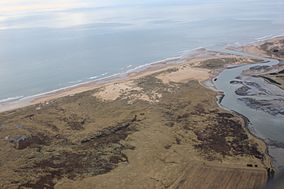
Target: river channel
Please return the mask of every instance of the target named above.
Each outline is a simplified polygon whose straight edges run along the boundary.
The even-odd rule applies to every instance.
[[[218,91],[222,91],[224,95],[219,102],[222,107],[227,108],[244,116],[249,119],[248,127],[251,132],[252,133],[265,141],[268,147],[268,151],[273,160],[273,166],[280,170],[284,170],[284,90],[260,77],[250,76],[243,73],[250,68],[251,70],[260,69],[280,63],[278,60],[270,59],[266,59],[265,63],[261,62],[258,64],[250,64],[234,67],[230,67],[221,72],[217,77],[212,80],[213,85]]]

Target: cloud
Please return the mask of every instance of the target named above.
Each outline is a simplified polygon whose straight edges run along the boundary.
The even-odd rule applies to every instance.
[[[1,0],[0,3],[0,13],[1,15],[6,14],[14,14],[29,13],[47,11],[62,10],[66,10],[70,9],[87,7],[91,6],[94,7],[107,6],[112,4],[112,2],[110,1],[88,0],[35,0],[24,0],[26,1],[20,0]]]
[[[18,28],[29,27],[33,27],[33,24],[38,27],[42,26],[47,27],[51,26],[50,22],[54,22],[54,26],[56,27],[72,25],[81,24],[85,24],[87,21],[87,14],[81,13],[75,13],[71,11],[75,9],[96,8],[113,5],[111,1],[89,0],[26,0],[0,0],[0,29]],[[41,20],[39,19],[44,18]],[[49,19],[46,18],[49,17]]]

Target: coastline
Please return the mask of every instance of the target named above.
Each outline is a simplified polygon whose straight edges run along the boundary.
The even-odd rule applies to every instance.
[[[261,59],[250,56],[243,56],[201,49],[194,53],[188,56],[144,66],[142,70],[138,70],[110,77],[106,79],[83,84],[70,88],[46,94],[30,99],[21,108],[11,112],[1,113],[2,131],[1,135],[3,151],[1,155],[5,158],[12,148],[13,153],[25,153],[18,165],[11,161],[8,170],[17,170],[19,166],[26,165],[33,152],[31,161],[43,163],[29,168],[25,174],[36,181],[33,187],[42,182],[51,186],[70,188],[86,184],[98,184],[99,188],[111,188],[111,186],[131,186],[131,184],[116,183],[117,177],[122,175],[130,181],[144,183],[152,183],[152,178],[163,179],[170,185],[178,178],[177,185],[183,185],[182,180],[188,176],[192,165],[202,172],[209,167],[217,177],[219,169],[224,173],[243,171],[246,178],[257,175],[262,178],[251,181],[265,186],[272,164],[265,141],[254,135],[248,128],[248,118],[220,105],[221,92],[206,85],[206,81],[215,79],[223,70],[242,65],[258,63]],[[50,180],[48,168],[44,167],[45,162],[52,163],[55,155],[60,163],[54,167],[58,171]],[[27,137],[31,142],[14,148],[8,141],[18,136]],[[73,167],[70,180],[69,173],[61,172],[63,165],[73,165],[77,160],[79,169]],[[38,169],[41,166],[48,172],[38,179]],[[132,179],[137,172],[142,173],[142,178],[147,180]],[[83,173],[82,179],[73,180],[72,174],[79,175]],[[16,180],[25,185],[26,181],[21,175]],[[153,170],[150,180],[147,169]],[[90,145],[97,145],[101,148],[90,148]],[[12,180],[7,175],[1,175],[8,180]],[[92,156],[85,157],[86,152]],[[41,150],[36,152],[38,145]],[[80,164],[82,157],[84,164]],[[127,175],[130,171],[134,175]]]
[[[8,103],[2,103],[0,106],[0,113],[7,112],[23,108],[29,106],[39,106],[34,109],[40,108],[45,105],[47,105],[54,100],[64,97],[71,96],[88,91],[101,88],[120,83],[122,83],[141,78],[150,75],[168,70],[172,68],[177,68],[177,66],[189,65],[192,67],[189,69],[200,69],[208,72],[208,76],[202,79],[194,78],[189,78],[198,81],[200,85],[216,92],[217,103],[219,107],[225,110],[229,111],[243,119],[243,126],[247,133],[247,134],[252,136],[258,140],[262,141],[266,145],[264,146],[266,153],[266,155],[270,157],[268,151],[268,147],[265,141],[252,133],[248,127],[249,120],[246,116],[238,113],[232,110],[226,108],[221,105],[221,102],[224,95],[222,91],[218,91],[214,86],[212,80],[217,77],[220,73],[226,69],[243,65],[243,62],[238,62],[233,64],[227,63],[217,69],[201,68],[197,68],[202,61],[206,61],[212,59],[231,58],[242,57],[240,58],[254,59],[257,55],[251,52],[255,52],[250,50],[250,54],[242,55],[237,54],[233,54],[234,51],[229,53],[225,52],[209,51],[203,48],[198,48],[185,56],[175,57],[139,66],[135,68],[122,73],[115,74],[104,78],[100,78],[96,80],[83,83],[76,84],[76,85],[29,97],[24,98],[14,102]],[[262,60],[267,57],[260,56],[258,60]],[[272,167],[272,161],[268,160],[271,167]],[[279,37],[275,38],[271,39],[276,41]],[[210,81],[210,86],[205,83]],[[260,41],[255,44],[256,47],[260,42]]]
[[[71,96],[83,92],[91,90],[102,87],[110,83],[116,82],[120,82],[125,81],[129,79],[134,79],[141,74],[142,75],[149,72],[158,71],[168,67],[167,66],[171,63],[165,62],[163,63],[159,63],[147,64],[143,65],[143,70],[137,71],[133,69],[131,72],[128,71],[124,73],[120,73],[116,74],[106,77],[91,81],[88,81],[84,83],[79,83],[75,85],[70,86],[39,94],[34,95],[25,97],[13,98],[7,98],[12,100],[5,102],[0,103],[0,113],[10,111],[28,106],[34,105],[42,103],[48,103],[49,101],[57,99],[62,97]]]
[[[107,77],[96,80],[78,84],[68,87],[56,90],[42,94],[35,95],[30,97],[24,98],[20,100],[21,102],[12,103],[11,107],[8,103],[8,108],[0,108],[0,113],[4,112],[11,111],[29,106],[49,104],[51,101],[68,96],[73,96],[73,95],[100,88],[110,85],[137,79],[173,68],[176,68],[180,64],[182,67],[182,64],[188,64],[188,62],[192,62],[193,68],[201,61],[213,59],[217,58],[230,57],[235,57],[255,58],[254,54],[243,56],[235,55],[230,53],[226,53],[213,51],[209,51],[202,48],[198,48],[185,58],[183,57],[174,58],[170,58],[152,63],[139,66],[138,65],[138,69],[135,68],[127,71],[124,73],[115,74]],[[218,69],[211,70],[207,69],[209,75],[206,79],[198,80],[199,84],[204,87],[216,92],[217,103],[219,107],[227,111],[231,112],[237,116],[241,117],[243,121],[243,127],[247,133],[247,134],[264,143],[264,146],[261,147],[265,149],[267,156],[271,157],[268,152],[268,147],[264,139],[260,138],[255,134],[248,129],[249,120],[246,116],[236,112],[233,110],[225,108],[221,104],[224,95],[222,91],[218,91],[213,85],[212,80],[218,76],[221,72],[227,69],[244,65],[245,64],[240,63],[235,64],[226,64],[222,67]],[[273,167],[271,159],[269,161],[270,166]],[[211,85],[206,84],[206,82],[210,82]],[[262,61],[264,57],[260,57]],[[205,53],[209,53],[209,55]]]
[[[24,96],[7,98],[2,100],[4,102],[0,102],[0,112],[10,111],[32,105],[43,103],[47,103],[52,100],[63,97],[72,95],[102,87],[108,84],[115,82],[122,82],[128,80],[136,79],[150,74],[168,69],[178,64],[187,60],[192,62],[198,61],[205,60],[211,56],[207,57],[206,53],[214,52],[216,56],[229,55],[237,56],[264,59],[269,57],[264,51],[260,51],[257,47],[261,44],[267,41],[272,42],[284,39],[284,35],[278,35],[276,36],[265,36],[255,40],[254,42],[251,42],[246,45],[238,46],[229,46],[225,48],[233,52],[210,51],[202,47],[195,48],[187,51],[186,50],[187,54],[168,58],[150,63],[144,64],[128,70],[105,77],[99,78],[81,83],[61,88],[46,92],[25,97]],[[214,70],[215,73],[210,73],[210,77],[208,80],[215,77],[222,71],[225,69],[229,69],[229,67],[225,67],[218,70]],[[244,53],[246,54],[240,55],[236,53]],[[204,82],[199,82],[203,85]],[[236,54],[230,54],[235,52]]]
[[[253,48],[246,49],[245,45],[233,50],[232,53],[212,51],[202,48],[197,48],[190,51],[187,55],[183,56],[169,58],[159,61],[138,66],[125,72],[112,75],[83,83],[79,83],[75,85],[59,89],[44,93],[22,98],[20,100],[9,102],[0,103],[0,113],[11,111],[29,106],[50,104],[48,103],[59,98],[65,97],[100,88],[117,83],[121,83],[137,79],[173,68],[176,68],[178,65],[189,64],[194,68],[202,61],[219,58],[237,57],[254,58],[259,57],[259,61],[270,57],[264,56],[260,56],[255,48],[260,44],[266,41],[276,41],[284,38],[284,36],[277,36],[266,39],[258,40],[253,43],[246,45]],[[231,112],[243,118],[244,122],[244,127],[249,134],[262,141],[266,144],[266,151],[268,152],[268,147],[265,141],[252,133],[248,127],[249,120],[246,116],[224,107],[220,104],[224,95],[222,91],[218,91],[212,84],[212,80],[218,76],[223,70],[242,65],[242,63],[238,64],[226,64],[222,67],[218,69],[203,69],[208,71],[209,75],[206,79],[201,79],[191,78],[199,81],[200,85],[213,91],[217,92],[217,104],[223,109]],[[234,51],[239,53],[238,49],[241,52],[249,53],[245,55],[232,54]],[[210,81],[210,86],[205,83]],[[271,160],[270,163],[272,165]]]
[[[223,52],[214,51],[210,51],[206,49],[202,48],[198,48],[191,51],[187,54],[183,56],[174,57],[138,66],[125,72],[119,73],[102,78],[97,79],[92,81],[88,81],[83,83],[80,83],[70,86],[43,93],[30,96],[26,97],[17,98],[17,100],[14,100],[0,103],[0,113],[38,104],[43,104],[56,99],[64,97],[73,95],[95,89],[111,84],[118,82],[124,82],[130,80],[132,80],[156,73],[168,69],[173,68],[179,64],[186,62],[190,62],[194,68],[197,66],[196,63],[202,61],[212,59],[221,58],[223,57],[228,58],[241,57],[241,56]],[[218,71],[214,70],[215,71],[210,70],[210,76],[208,79],[215,77],[218,73],[227,68],[222,68]],[[246,56],[247,59],[251,56]]]

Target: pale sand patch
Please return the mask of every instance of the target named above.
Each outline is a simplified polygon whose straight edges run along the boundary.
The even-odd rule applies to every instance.
[[[103,101],[112,101],[116,100],[120,98],[128,100],[128,103],[132,103],[136,100],[141,100],[150,102],[155,103],[153,102],[158,102],[162,95],[156,91],[152,91],[149,93],[143,93],[143,89],[139,87],[135,84],[133,80],[126,80],[126,81],[111,83],[100,88],[100,90],[92,95]],[[163,81],[163,83],[168,84],[171,82],[181,83],[186,82],[192,80],[202,81],[207,80],[210,76],[210,70],[206,69],[192,67],[188,65],[190,62],[183,63],[185,64],[172,65],[168,67],[164,70],[158,70],[161,71],[166,71],[155,77]],[[173,68],[178,70],[170,72],[167,72],[167,70],[173,69]],[[148,71],[147,75],[150,73]]]
[[[94,96],[104,101],[113,101],[117,99],[123,95],[123,94],[127,94],[131,92],[132,91],[141,91],[142,89],[136,86],[135,85],[132,81],[127,82],[115,83],[107,85],[101,88],[100,91],[96,92],[93,96]]]
[[[112,101],[116,100],[120,98],[128,100],[128,103],[133,103],[137,100],[141,100],[150,102],[155,103],[153,102],[158,102],[162,95],[155,91],[151,91],[149,94],[143,93],[143,89],[139,87],[132,81],[128,81],[126,82],[116,83],[112,83],[103,87],[97,92],[93,94],[93,96],[103,101]]]
[[[246,46],[238,48],[237,50],[240,50],[246,53],[249,53],[259,57],[267,57],[266,52],[262,50],[257,46],[256,45],[252,45],[250,46]]]
[[[151,91],[151,93],[149,94],[142,93],[142,92],[134,94],[129,94],[129,95],[124,97],[124,99],[127,99],[129,104],[133,104],[136,100],[141,100],[146,101],[151,103],[155,103],[160,101],[159,100],[162,96],[163,95],[155,91]]]
[[[194,80],[203,81],[208,79],[210,75],[209,70],[206,69],[194,68],[188,66],[184,66],[184,67],[178,69],[177,71],[168,73],[163,73],[157,76],[157,78],[163,81],[163,83],[168,84],[171,82],[175,82],[180,83],[186,82],[190,80]]]

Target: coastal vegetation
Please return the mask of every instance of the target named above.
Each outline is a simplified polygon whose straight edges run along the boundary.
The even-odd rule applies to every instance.
[[[195,184],[199,189],[213,184],[214,180],[224,175],[231,175],[219,181],[215,188],[226,183],[233,186],[236,181],[234,175],[242,173],[242,182],[246,183],[247,188],[253,188],[264,185],[267,179],[266,169],[271,167],[264,143],[250,134],[245,127],[245,122],[240,116],[222,109],[217,105],[216,92],[206,88],[197,80],[207,78],[208,68],[219,68],[228,64],[239,62],[239,58],[231,59],[222,58],[219,66],[212,66],[219,60],[215,58],[211,60],[199,61],[198,66],[189,62],[179,65],[170,66],[169,68],[130,80],[114,82],[92,90],[56,99],[15,110],[1,113],[0,118],[1,126],[0,159],[1,188],[79,188],[124,188],[168,188],[172,187],[187,188],[189,184]],[[209,171],[202,179],[208,179],[207,183],[202,182],[196,175],[204,173],[205,169]],[[186,75],[194,70],[206,77]]]

